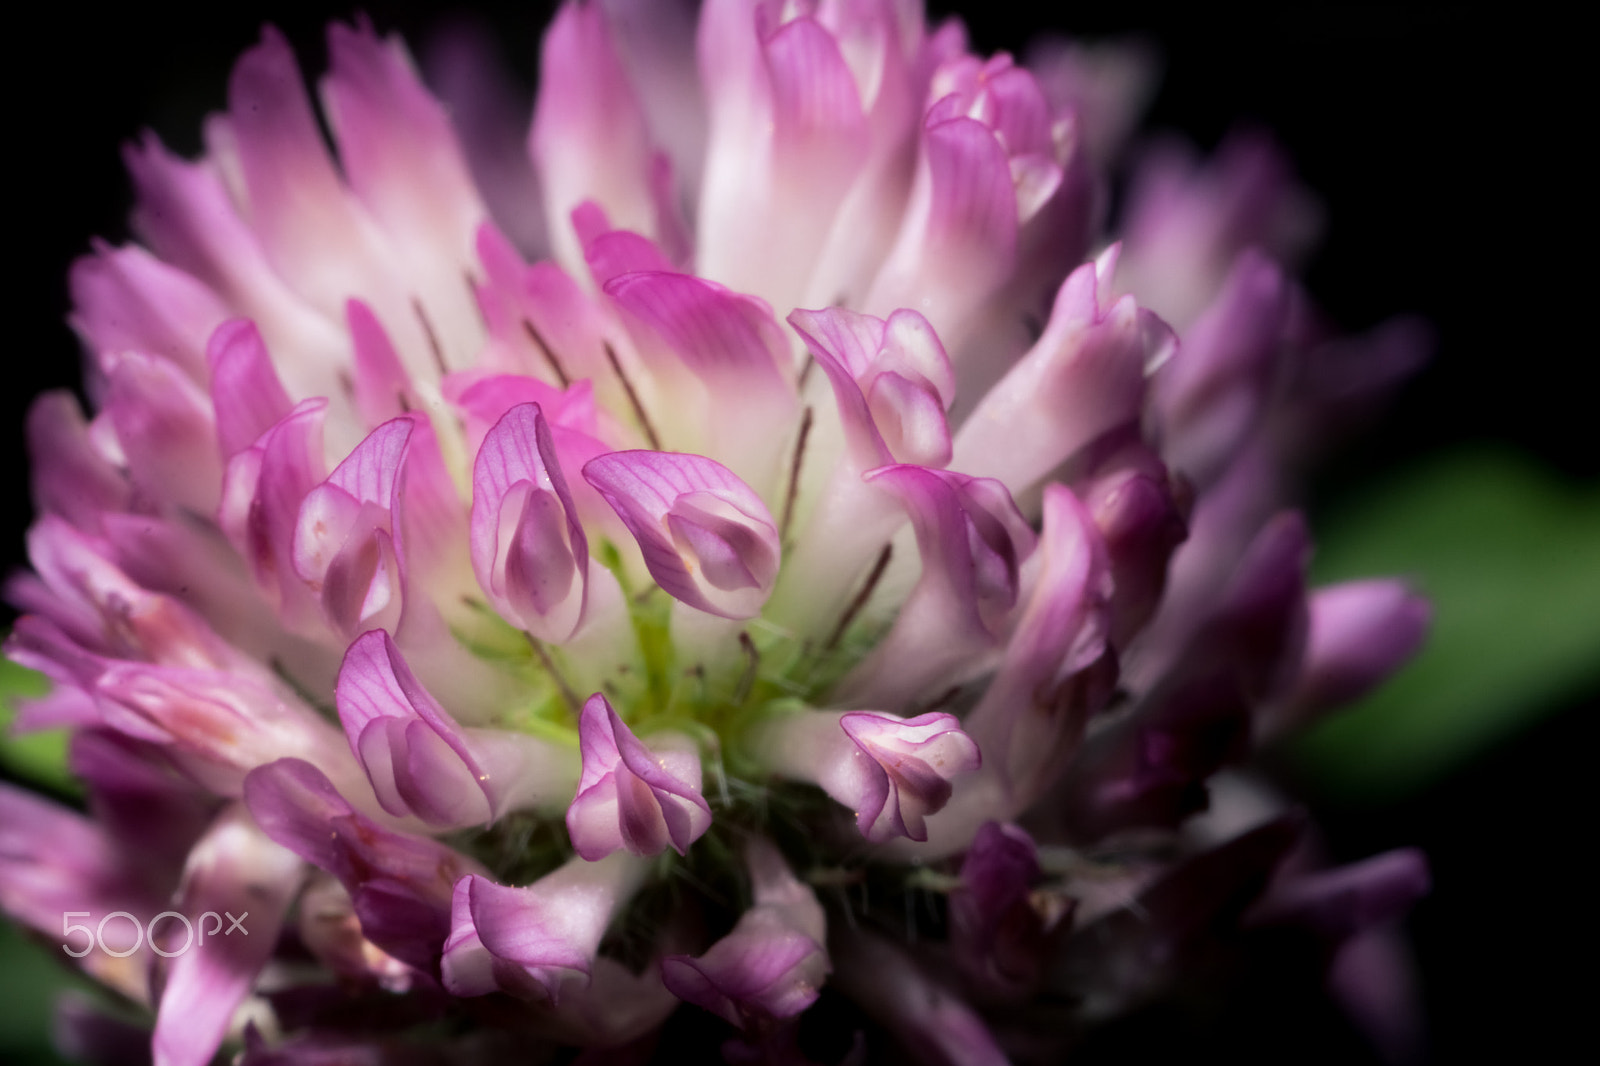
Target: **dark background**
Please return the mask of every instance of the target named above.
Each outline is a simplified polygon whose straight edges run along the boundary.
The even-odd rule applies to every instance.
[[[1273,15],[1181,14],[1134,5],[1070,5],[1054,16],[1021,18],[1001,3],[959,5],[980,50],[1017,49],[1043,24],[1085,36],[1141,35],[1164,53],[1166,74],[1146,127],[1177,129],[1207,150],[1240,120],[1272,130],[1326,208],[1326,238],[1306,271],[1310,289],[1337,323],[1360,330],[1399,310],[1421,312],[1438,330],[1438,354],[1367,437],[1323,474],[1310,499],[1314,514],[1335,506],[1363,477],[1437,449],[1468,442],[1510,444],[1575,480],[1600,476],[1588,363],[1596,358],[1578,285],[1593,285],[1591,214],[1577,190],[1594,172],[1577,162],[1577,138],[1593,136],[1592,111],[1580,118],[1578,30],[1505,14],[1489,23],[1455,10],[1323,7]],[[91,14],[72,4],[36,7],[7,31],[6,383],[0,391],[0,470],[6,479],[0,545],[7,569],[21,564],[27,510],[20,423],[30,397],[42,388],[75,384],[79,355],[66,318],[65,270],[95,235],[124,240],[130,197],[118,154],[120,143],[150,125],[180,151],[196,152],[202,114],[221,106],[228,67],[268,17],[289,34],[309,72],[323,68],[322,26],[352,6],[213,5],[205,15],[166,13],[143,3]],[[1592,698],[1556,713],[1428,792],[1379,811],[1319,806],[1335,855],[1348,860],[1396,845],[1421,844],[1431,855],[1437,889],[1410,919],[1438,1062],[1543,1061],[1580,1043],[1589,986],[1577,937],[1591,934],[1592,889],[1579,864],[1596,837],[1577,792],[1593,761],[1597,704]],[[1139,1061],[1160,1053],[1255,1062],[1363,1061],[1361,1048],[1335,1017],[1306,1001],[1277,997],[1268,1012],[1246,1004],[1215,1019],[1160,1012],[1117,1027],[1088,1048],[1085,1061]],[[488,8],[530,85],[538,31],[553,5]],[[419,41],[441,19],[438,5],[367,3],[375,24]]]

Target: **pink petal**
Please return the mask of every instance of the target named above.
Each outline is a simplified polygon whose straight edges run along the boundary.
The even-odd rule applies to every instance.
[[[443,962],[444,985],[457,995],[478,995],[499,987],[527,997],[558,1001],[563,984],[571,980],[586,982],[592,970],[598,945],[617,908],[625,903],[639,885],[645,867],[631,856],[614,856],[594,864],[577,858],[525,888],[504,887],[477,875],[457,882],[452,909],[452,932],[446,944]]]
[[[1019,495],[1091,443],[1138,423],[1144,402],[1146,374],[1169,356],[1175,339],[1166,326],[1127,296],[1111,304],[1105,296],[1116,261],[1114,249],[1096,262],[1079,267],[1060,288],[1048,327],[1035,345],[978,404],[955,438],[955,468],[998,479]]]
[[[716,1014],[742,1029],[765,1020],[793,1017],[813,1004],[831,967],[826,950],[826,917],[812,890],[794,877],[775,848],[755,837],[746,848],[754,889],[754,905],[741,916],[735,928],[699,957],[675,955],[662,959],[662,978],[673,994]]]
[[[346,319],[354,347],[354,388],[356,406],[366,426],[374,427],[419,406],[410,380],[386,332],[368,305],[361,300],[351,299],[345,305]]]
[[[1163,451],[1170,463],[1204,490],[1217,479],[1263,416],[1288,327],[1291,294],[1279,268],[1259,253],[1247,251],[1236,260],[1218,297],[1185,334],[1183,347],[1154,378],[1152,399],[1163,430]]]
[[[398,624],[403,584],[402,558],[396,548],[397,489],[416,421],[410,416],[393,419],[370,433],[322,483],[307,494],[300,505],[293,537],[293,568],[316,593],[331,624],[340,632],[351,633],[384,611],[383,620],[390,626]]]
[[[102,416],[110,422],[126,460],[132,482],[156,501],[176,504],[206,516],[215,510],[223,472],[209,399],[178,367],[162,358],[127,353],[110,358],[106,367],[107,389]]]
[[[777,529],[762,499],[722,465],[702,456],[661,452],[633,451],[611,453],[594,459],[583,468],[584,478],[606,498],[638,542],[650,573],[663,590],[691,606],[722,617],[737,619],[755,617],[770,593],[779,569],[780,547]]]
[[[1291,700],[1301,715],[1351,702],[1388,678],[1414,655],[1426,637],[1432,613],[1430,604],[1406,582],[1394,579],[1372,579],[1348,582],[1316,590],[1309,599],[1310,624],[1304,663]]]
[[[287,622],[303,626],[316,608],[310,592],[295,571],[293,545],[302,502],[325,476],[322,436],[327,400],[304,400],[250,448],[235,455],[228,465],[217,522]]]
[[[866,480],[893,493],[910,514],[923,567],[921,576],[887,636],[841,685],[850,700],[872,706],[893,706],[941,684],[950,684],[995,646],[1018,599],[1021,564],[1033,550],[1036,538],[1000,482],[908,465],[892,465],[868,473]]]
[[[700,792],[701,768],[697,753],[672,750],[653,751],[637,739],[603,695],[597,693],[586,702],[578,725],[583,758],[582,776],[566,819],[573,845],[582,857],[593,862],[623,848],[636,855],[652,857],[671,845],[680,855],[711,826],[711,812]]]
[[[209,926],[205,914],[213,912],[241,922],[237,930],[230,923],[225,934],[207,937],[204,944],[187,947],[170,960],[157,1015],[151,1051],[160,1066],[203,1066],[211,1061],[226,1035],[236,1008],[242,1003],[274,949],[285,914],[302,879],[304,870],[297,856],[265,837],[240,804],[226,809],[191,854],[176,909],[196,921],[198,936]],[[179,940],[164,950],[177,950],[186,942]],[[170,919],[162,932],[181,923]]]
[[[1028,897],[1041,872],[1033,837],[1016,825],[991,821],[980,827],[960,867],[961,887],[950,895],[949,906],[952,944],[965,970],[975,981],[1001,991],[1025,990],[1037,976],[1046,951],[1043,923]]]
[[[1106,549],[1085,508],[1065,486],[1051,485],[1046,488],[1037,573],[995,677],[965,724],[989,756],[989,770],[1000,774],[1013,803],[1008,813],[1019,814],[1039,796],[1058,772],[1069,763],[1088,719],[1110,693],[1104,669],[1092,672],[1106,653],[1112,587]]]
[[[867,771],[864,778],[858,777],[859,769],[833,779],[841,784],[849,777],[854,797],[840,800],[856,810],[858,828],[868,840],[879,842],[902,835],[918,841],[927,839],[924,817],[941,810],[951,795],[950,776],[978,769],[981,759],[977,745],[961,729],[953,715],[932,712],[908,719],[872,712],[852,712],[840,718],[840,727],[858,749],[876,765],[875,769],[857,761]]]
[[[330,72],[322,84],[330,124],[335,131],[343,171],[353,192],[388,232],[415,248],[420,246],[464,269],[478,227],[486,215],[447,114],[416,78],[410,59],[399,39],[380,40],[363,20],[353,29],[334,22],[328,30]]]
[[[471,536],[473,567],[481,586],[499,612],[539,639],[560,644],[570,637],[582,621],[587,595],[588,546],[559,462],[548,422],[537,404],[525,403],[512,407],[487,434],[475,460]]]
[[[32,482],[34,505],[39,514],[57,514],[78,528],[90,533],[97,530],[101,512],[125,510],[132,505],[131,488],[124,477],[93,445],[77,401],[72,394],[63,390],[44,393],[33,401],[26,416],[25,431],[33,471]]]
[[[299,759],[283,759],[255,769],[244,781],[244,799],[257,822],[270,838],[338,878],[351,896],[365,936],[383,950],[423,970],[436,973],[442,947],[449,932],[452,886],[465,875],[483,872],[476,862],[433,840],[399,833],[356,812],[318,769]]]
[[[69,277],[74,325],[99,357],[131,351],[164,358],[181,367],[192,380],[203,384],[206,377],[205,346],[212,331],[229,316],[220,298],[201,281],[132,244],[118,249],[96,241],[93,254],[75,261]]]
[[[854,463],[863,470],[896,462],[940,467],[950,459],[950,434],[945,412],[954,394],[954,380],[947,355],[925,319],[915,311],[897,310],[887,322],[838,307],[819,311],[795,310],[787,320],[809,344],[811,353],[828,376],[836,398]]]
[[[274,369],[270,355],[255,324],[247,319],[236,319],[219,327],[208,342],[206,357],[210,373],[210,387],[221,454],[228,459],[252,445],[264,433],[287,415],[292,405]]]
[[[360,636],[347,651],[335,689],[338,712],[353,753],[364,764],[383,809],[398,817],[414,814],[433,826],[477,825],[488,822],[495,813],[486,770],[478,763],[461,728],[415,678],[387,632],[375,629]]]
[[[759,301],[689,275],[661,272],[641,272],[616,277],[606,284],[607,294],[647,329],[640,346],[659,361],[680,361],[721,396],[741,386],[770,391],[792,391],[783,368],[789,363],[787,345],[768,307]]]
[[[601,5],[564,5],[545,34],[541,49],[540,76],[530,146],[544,192],[545,212],[557,261],[576,275],[583,264],[582,248],[568,220],[573,208],[588,198],[598,202],[619,227],[647,234],[653,232],[654,207],[649,186],[651,147],[636,93],[617,56],[605,10]]]

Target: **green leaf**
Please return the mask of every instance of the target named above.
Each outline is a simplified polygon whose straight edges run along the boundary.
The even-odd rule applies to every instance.
[[[31,939],[6,920],[0,918],[0,1061],[21,1066],[25,1064],[56,1064],[64,1062],[53,1052],[50,1030],[55,1000],[63,991],[76,990],[87,993],[92,987],[89,982],[52,957],[49,948]]]
[[[67,767],[68,734],[66,730],[49,730],[14,735],[12,728],[18,700],[41,697],[49,691],[48,681],[41,674],[0,658],[0,768],[14,778],[45,787],[60,793],[76,794],[82,789]]]
[[[1434,603],[1435,619],[1428,643],[1417,659],[1378,692],[1348,711],[1329,717],[1298,742],[1291,755],[1298,769],[1325,792],[1348,801],[1383,802],[1423,787],[1533,720],[1600,685],[1600,486],[1572,486],[1519,456],[1502,451],[1470,450],[1439,456],[1402,471],[1322,524],[1312,578],[1319,584],[1370,575],[1409,575]]]

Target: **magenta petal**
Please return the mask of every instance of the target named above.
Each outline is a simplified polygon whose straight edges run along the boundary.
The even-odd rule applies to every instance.
[[[808,1008],[818,998],[820,981],[805,972],[819,968],[816,961],[826,962],[817,943],[804,934],[788,929],[761,911],[751,911],[743,915],[735,931],[718,941],[703,957],[670,956],[662,960],[662,976],[668,988],[680,999],[704,1008],[743,1028],[746,1014],[776,1018],[792,1017]]]
[[[959,721],[952,715],[932,711],[908,720],[875,712],[852,712],[841,717],[839,725],[861,753],[853,767],[832,772],[834,781],[850,781],[854,795],[848,798],[834,796],[855,810],[858,828],[869,841],[880,842],[902,835],[919,841],[928,839],[924,818],[942,809],[952,795],[951,776],[978,769],[982,761],[977,744],[961,730]]]
[[[711,826],[711,811],[700,791],[701,769],[698,753],[670,750],[656,753],[637,739],[603,695],[596,693],[586,703],[578,723],[583,760],[582,776],[565,820],[575,849],[586,859],[594,862],[622,848],[641,856],[654,856],[670,846],[681,854]]]
[[[68,280],[74,309],[72,322],[94,352],[102,357],[129,351],[166,358],[183,369],[198,384],[206,379],[205,345],[213,330],[229,316],[225,305],[207,285],[134,245],[115,249],[96,241],[93,254],[75,261]]]
[[[1019,598],[1021,565],[1033,550],[1036,538],[1003,485],[994,480],[910,465],[893,465],[869,472],[863,479],[896,495],[910,515],[923,565],[921,575],[888,635],[845,681],[844,690],[851,702],[873,706],[896,706],[935,687],[955,683],[997,645]]]
[[[543,187],[546,215],[557,260],[575,274],[584,262],[580,243],[568,220],[572,209],[584,200],[595,199],[620,228],[649,233],[654,212],[649,183],[651,148],[638,98],[613,42],[608,15],[602,5],[563,5],[545,34],[541,47],[540,80],[529,146]]]
[[[1097,479],[1087,490],[1083,499],[1104,539],[1116,593],[1111,604],[1111,643],[1122,649],[1148,620],[1161,602],[1173,553],[1188,535],[1188,525],[1168,474],[1158,466],[1153,469],[1124,469]]]
[[[178,367],[162,358],[126,353],[106,361],[107,389],[102,417],[108,419],[126,459],[131,481],[156,501],[175,503],[202,515],[210,515],[216,507],[223,470],[216,446],[216,432],[209,399]]]
[[[14,585],[8,592],[18,605],[56,622],[83,647],[120,658],[211,669],[234,666],[242,656],[226,644],[195,612],[172,598],[143,588],[106,557],[114,550],[106,541],[86,535],[55,516],[45,516],[27,533],[29,559],[49,595],[34,597],[29,583]],[[32,590],[43,591],[36,583]]]
[[[1292,701],[1305,713],[1349,703],[1380,683],[1411,658],[1424,641],[1431,617],[1431,606],[1404,581],[1392,579],[1372,579],[1345,583],[1314,591],[1309,601],[1310,620],[1305,659]]]
[[[556,452],[550,427],[537,403],[514,405],[487,434],[474,462],[471,525],[472,564],[480,585],[498,611],[539,639],[555,643],[567,641],[582,621],[587,594],[588,544]]]
[[[346,302],[346,318],[354,348],[354,388],[356,405],[365,423],[373,427],[401,415],[417,405],[410,380],[386,332],[368,305],[360,300],[352,299]]]
[[[295,571],[293,549],[299,513],[306,496],[326,476],[322,441],[326,399],[304,400],[250,448],[234,456],[228,465],[217,522],[287,621],[303,624],[316,609],[310,593]]]
[[[395,832],[354,811],[323,774],[307,762],[285,758],[252,771],[244,783],[244,797],[256,821],[273,840],[336,877],[349,892],[367,938],[388,953],[422,969],[435,971],[448,930],[452,887],[464,875],[482,871],[478,864],[436,841]]]
[[[961,888],[950,895],[949,910],[952,942],[965,969],[976,980],[1005,989],[1015,988],[1036,977],[1044,955],[1043,924],[1030,902],[1029,893],[1041,873],[1034,841],[1026,831],[1013,824],[990,821],[979,827],[960,869]]]
[[[925,255],[972,256],[987,264],[986,273],[995,278],[1009,265],[1015,243],[1018,218],[1016,195],[1006,154],[994,133],[976,120],[963,117],[931,122],[924,135],[932,188]]]
[[[1182,349],[1162,367],[1154,382],[1152,398],[1163,428],[1163,453],[1170,463],[1204,489],[1216,480],[1256,426],[1269,402],[1274,373],[1285,342],[1291,308],[1289,286],[1278,267],[1258,252],[1248,250],[1237,258],[1218,297],[1185,334]]]
[[[278,30],[265,26],[260,42],[238,59],[229,82],[229,121],[247,193],[251,224],[275,270],[314,302],[335,294],[331,312],[352,292],[349,263],[366,255],[369,233],[362,227],[321,134],[291,48]]]
[[[1004,487],[992,480],[901,464],[872,472],[868,479],[899,494],[911,515],[925,565],[924,581],[938,580],[957,601],[956,609],[993,631],[997,615],[1013,606],[1019,591],[1019,568],[1037,541]]]
[[[1112,583],[1105,546],[1084,507],[1064,485],[1046,487],[1038,568],[996,676],[965,723],[989,755],[989,770],[998,773],[1012,800],[1011,813],[1025,809],[1069,762],[1089,717],[1109,695],[1104,669],[1094,669],[1106,656]]]
[[[154,890],[142,881],[153,872],[123,853],[119,839],[89,817],[10,784],[0,782],[0,902],[9,916],[49,937],[62,937],[62,912],[91,909],[97,916],[130,907],[151,906],[156,914],[175,881],[176,870],[162,871]],[[96,952],[84,956],[83,964],[92,967],[110,960]],[[135,987],[125,989],[136,995],[143,995],[143,974],[129,975]],[[106,933],[121,936],[127,928],[111,922]],[[69,943],[74,952],[82,948],[80,935],[73,934]]]
[[[1115,245],[1094,262],[1079,266],[1059,288],[1046,330],[1034,345],[979,402],[956,436],[954,467],[998,479],[1019,495],[1092,443],[1138,425],[1145,397],[1147,374],[1169,357],[1176,343],[1172,330],[1129,297],[1110,300],[1110,284],[1117,260]]]
[[[288,414],[292,405],[274,369],[270,356],[255,324],[248,320],[235,320],[222,324],[211,337],[205,353],[210,372],[210,387],[221,453],[227,460],[254,443],[264,433]]]
[[[773,91],[773,111],[778,152],[801,151],[815,159],[821,153],[837,153],[844,159],[865,155],[862,104],[856,81],[834,37],[816,18],[801,16],[764,35],[762,44]]]
[[[486,772],[477,761],[461,729],[415,678],[387,632],[375,629],[360,636],[347,651],[335,690],[338,710],[353,752],[365,767],[381,804],[389,813],[400,817],[413,814],[432,825],[453,827],[486,823],[496,814]]]
[[[562,978],[568,975],[587,975],[593,961],[593,948],[569,936],[574,922],[583,922],[581,917],[561,913],[558,902],[541,900],[527,890],[500,886],[485,878],[474,878],[469,883],[468,897],[473,923],[486,949],[495,955],[529,969],[553,993]],[[592,924],[585,924],[585,932],[592,928]]]
[[[784,369],[789,363],[787,344],[768,307],[760,301],[690,275],[651,271],[621,275],[606,283],[605,291],[644,328],[641,350],[663,363],[680,362],[718,394],[740,387],[784,394],[793,393]]]
[[[181,939],[164,949],[179,952],[171,959],[157,1014],[151,1049],[157,1062],[174,1066],[203,1066],[212,1059],[224,1039],[236,1008],[249,992],[260,970],[274,951],[283,919],[304,874],[299,858],[264,836],[240,804],[226,809],[191,853],[176,909],[193,917],[203,936],[208,924],[204,916],[211,912],[239,921],[239,928],[208,937],[202,945],[188,945]],[[161,932],[179,929],[182,923],[170,919]]]
[[[615,856],[594,864],[577,857],[531,885],[519,888],[502,886],[482,876],[467,877],[456,883],[451,914],[452,931],[446,944],[442,966],[445,986],[458,995],[479,995],[499,987],[527,998],[558,1001],[564,983],[574,980],[586,983],[594,966],[597,949],[614,912],[637,889],[644,867],[630,856]]]
[[[318,596],[328,620],[338,632],[348,634],[375,623],[392,627],[398,624],[405,571],[396,533],[400,477],[417,421],[409,415],[385,423],[368,435],[322,483],[306,495],[299,508],[292,544],[294,569]]]
[[[662,978],[673,994],[743,1027],[765,1020],[788,1018],[800,1013],[816,1001],[821,985],[831,968],[826,950],[826,917],[812,890],[795,878],[776,849],[757,837],[746,848],[754,890],[753,906],[743,914],[734,929],[701,956],[673,955],[661,960]]]
[[[1245,925],[1292,925],[1308,929],[1335,944],[1398,918],[1432,889],[1427,858],[1415,848],[1392,850],[1342,867],[1290,878],[1272,888],[1243,918]]]
[[[477,289],[480,307],[493,341],[480,365],[483,370],[535,375],[557,386],[608,374],[603,345],[606,332],[611,327],[594,299],[573,277],[553,262],[541,261],[530,266],[491,224],[479,228],[476,244],[477,255],[489,277]]]
[[[761,498],[721,464],[699,455],[643,451],[612,452],[590,461],[583,469],[584,478],[606,498],[638,542],[651,575],[664,591],[695,608],[727,618],[742,619],[758,615],[777,577],[781,549],[775,523]]]
[[[948,357],[925,318],[915,311],[897,310],[887,322],[839,307],[815,311],[795,310],[787,320],[806,341],[833,388],[853,460],[863,470],[895,462],[941,467],[950,460],[950,431],[944,414],[954,394],[954,379]]]
[[[573,225],[582,240],[584,256],[595,283],[603,288],[616,277],[636,272],[680,273],[677,267],[654,241],[630,230],[612,228],[609,219],[594,201],[585,201],[572,211]]]
[[[126,510],[131,504],[131,488],[123,475],[94,447],[76,398],[64,390],[43,393],[30,405],[24,426],[33,471],[32,486],[35,505],[39,513],[59,515],[80,530],[96,532],[101,512]]]
[[[218,172],[210,165],[186,163],[170,154],[153,134],[147,134],[142,143],[125,146],[124,159],[138,193],[132,223],[139,234],[162,259],[189,273],[246,312],[254,314],[289,297],[283,282],[272,269],[258,240],[238,214]]]
[[[329,73],[322,86],[329,119],[336,133],[342,169],[359,200],[390,233],[423,240],[437,251],[465,254],[485,213],[446,112],[417,79],[409,56],[397,39],[381,40],[363,20],[353,29],[334,22],[328,29]]]
[[[836,968],[834,982],[871,1017],[889,1030],[909,1050],[912,1061],[960,1066],[1006,1066],[1010,1062],[978,1012],[904,952],[901,947],[875,933],[864,930],[838,940],[835,949]]]

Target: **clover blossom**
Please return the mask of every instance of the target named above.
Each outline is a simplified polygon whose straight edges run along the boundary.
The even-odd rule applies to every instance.
[[[1156,154],[1137,173],[1118,237],[1103,230],[1106,172],[1136,108],[1132,56],[1057,45],[1031,65],[970,54],[963,27],[895,0],[572,1],[545,32],[532,130],[501,123],[489,56],[455,50],[426,89],[400,40],[335,23],[321,93],[331,152],[289,46],[270,26],[238,62],[198,160],[176,158],[152,134],[127,148],[137,244],[96,246],[72,268],[73,322],[89,354],[91,417],[66,393],[41,396],[27,419],[38,517],[7,598],[22,611],[6,653],[54,682],[18,726],[69,729],[87,814],[0,786],[0,905],[47,936],[74,914],[249,912],[248,936],[172,952],[169,940],[104,938],[78,964],[151,1014],[154,1062],[198,1066],[231,1046],[248,1062],[497,1061],[538,1047],[648,1056],[674,1011],[707,1011],[729,1061],[825,1062],[806,1012],[823,996],[846,1003],[856,1062],[898,1044],[918,1062],[1053,1062],[1089,1024],[1162,993],[1215,937],[1300,927],[1331,966],[1427,889],[1426,864],[1412,851],[1322,870],[1301,820],[1237,767],[1253,748],[1377,685],[1421,643],[1428,607],[1395,579],[1307,589],[1308,527],[1288,502],[1315,427],[1379,398],[1423,353],[1406,325],[1331,344],[1287,266],[1307,232],[1305,199],[1270,144],[1240,138],[1208,163]]]

